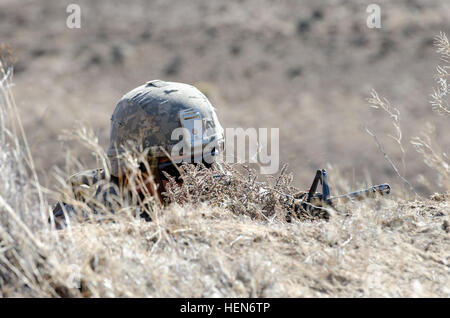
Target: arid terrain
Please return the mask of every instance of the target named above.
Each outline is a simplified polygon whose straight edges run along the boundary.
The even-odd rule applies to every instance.
[[[376,1],[381,9],[381,28],[367,28],[367,7],[372,1],[255,0],[239,1],[77,1],[81,9],[81,29],[71,29],[66,26],[66,6],[73,1],[0,0],[0,42],[9,45],[16,60],[13,77],[0,72],[0,125],[0,297],[450,297],[450,161],[449,117],[432,110],[431,103],[437,65],[444,64],[445,51],[437,52],[436,37],[442,32],[450,35],[450,3],[446,0],[422,0]],[[122,94],[152,79],[193,83],[211,99],[223,127],[280,128],[280,162],[288,164],[289,177],[273,189],[233,170],[233,186],[217,189],[203,181],[185,197],[187,201],[165,207],[154,204],[149,212],[154,222],[144,222],[125,209],[103,219],[81,204],[79,209],[91,216],[91,223],[74,224],[58,232],[48,218],[58,192],[68,191],[63,180],[76,171],[98,166],[98,151],[108,145],[110,116]],[[303,215],[286,220],[292,212],[283,195],[308,188],[318,168],[328,169],[333,193],[355,190],[370,184],[390,183],[392,195],[363,203],[352,203],[330,210],[330,220]],[[87,138],[67,138],[69,132],[84,126]],[[423,131],[430,132],[429,148],[424,147]],[[29,154],[20,130],[19,117],[27,137]]]
[[[441,31],[450,33],[448,19],[450,4],[446,0],[377,1],[381,8],[381,29],[369,29],[366,25],[368,1],[190,1],[188,6],[184,1],[79,1],[82,19],[80,29],[69,29],[66,25],[68,1],[18,1],[2,0],[0,4],[0,41],[9,43],[17,54],[14,90],[42,181],[50,187],[54,182],[51,171],[54,165],[64,166],[65,151],[58,139],[65,129],[72,129],[81,123],[95,131],[102,146],[106,146],[109,138],[109,119],[118,99],[130,89],[155,78],[197,84],[210,98],[224,127],[280,127],[280,141],[281,163],[288,163],[295,176],[295,184],[300,187],[308,187],[316,169],[330,164],[354,183],[392,183],[397,193],[404,191],[398,178],[363,128],[363,124],[376,133],[394,162],[401,168],[401,152],[397,143],[387,136],[394,133],[388,115],[369,108],[366,100],[373,88],[399,109],[404,148],[406,153],[405,177],[422,193],[428,194],[440,189],[426,187],[417,177],[423,174],[433,185],[437,175],[425,165],[410,144],[410,139],[425,129],[427,121],[435,125],[435,141],[448,150],[448,120],[432,114],[428,100],[432,91],[434,70],[440,60],[433,47],[433,38]],[[74,144],[71,148],[72,153],[89,166],[94,165],[87,151]]]

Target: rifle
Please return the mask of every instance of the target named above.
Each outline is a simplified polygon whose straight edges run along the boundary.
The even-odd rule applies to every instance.
[[[322,207],[327,206],[332,206],[339,201],[344,202],[356,200],[362,200],[368,198],[374,198],[380,195],[389,195],[391,188],[389,184],[382,184],[373,186],[366,189],[356,191],[340,195],[334,196],[330,196],[330,189],[327,180],[327,173],[325,169],[317,170],[311,186],[306,195],[306,198],[301,205],[302,208],[307,211],[319,210],[323,210]],[[322,188],[322,193],[316,192],[320,181]]]

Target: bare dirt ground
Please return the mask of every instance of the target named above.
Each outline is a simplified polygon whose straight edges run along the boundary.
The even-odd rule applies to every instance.
[[[423,162],[410,145],[410,139],[425,129],[426,122],[434,123],[436,143],[448,147],[448,121],[432,114],[428,102],[433,82],[433,71],[440,60],[433,47],[433,37],[441,31],[450,32],[448,21],[450,4],[445,0],[419,1],[379,1],[382,15],[382,29],[369,29],[366,25],[368,1],[189,1],[130,1],[79,1],[82,12],[81,29],[67,29],[65,8],[70,1],[5,1],[0,2],[0,40],[11,44],[18,57],[15,80],[15,93],[43,182],[50,186],[54,181],[49,172],[55,164],[63,167],[66,153],[57,138],[64,129],[71,129],[80,122],[97,132],[100,145],[106,146],[109,136],[109,119],[116,102],[125,92],[151,79],[157,78],[197,84],[207,93],[218,110],[219,117],[224,127],[280,127],[281,162],[288,163],[295,174],[296,185],[306,187],[310,182],[315,169],[331,164],[340,169],[342,174],[353,182],[388,182],[397,186],[396,191],[400,193],[402,188],[391,168],[378,151],[371,137],[365,133],[362,123],[375,131],[396,164],[401,167],[401,153],[398,145],[386,136],[394,131],[387,115],[369,109],[365,100],[373,88],[399,108],[407,164],[402,172],[425,195],[437,191],[440,187],[429,189],[417,180],[422,174],[433,183],[437,176]],[[89,165],[93,165],[86,150],[73,145],[71,151]]]

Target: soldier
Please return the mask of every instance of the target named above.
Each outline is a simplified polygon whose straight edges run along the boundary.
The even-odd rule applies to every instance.
[[[197,164],[201,162],[205,168],[222,169],[217,161],[218,155],[223,148],[224,134],[213,107],[207,98],[195,87],[181,83],[153,80],[130,91],[120,99],[111,117],[110,143],[107,152],[109,163],[106,168],[90,170],[76,174],[68,179],[75,197],[64,199],[55,206],[53,213],[57,225],[64,224],[68,216],[75,212],[75,208],[70,199],[80,202],[88,202],[94,211],[101,208],[113,211],[118,207],[133,206],[138,207],[145,197],[152,197],[163,203],[163,196],[168,180],[166,173],[178,182],[182,182],[178,165],[184,162]],[[148,215],[138,214],[148,219]]]

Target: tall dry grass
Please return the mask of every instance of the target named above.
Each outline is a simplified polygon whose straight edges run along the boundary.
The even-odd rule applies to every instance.
[[[416,151],[423,156],[423,160],[428,167],[435,171],[436,180],[424,180],[421,182],[431,189],[438,187],[446,191],[450,191],[450,145],[439,145],[434,140],[434,135],[435,129],[432,123],[426,123],[425,128],[421,131],[419,136],[415,136],[409,140]],[[401,156],[401,164],[399,169],[384,150],[376,135],[366,128],[366,131],[373,137],[379,149],[399,178],[406,184],[409,191],[419,196],[409,181],[404,178],[406,167],[405,157],[406,153],[406,148],[400,122],[401,115],[399,109],[391,104],[388,99],[382,97],[373,89],[371,95],[367,100],[371,108],[382,111],[387,115],[393,126],[394,132],[388,136],[397,145],[400,150]],[[450,44],[446,35],[441,32],[435,39],[434,43],[437,51],[443,64],[436,67],[436,73],[434,76],[436,84],[430,97],[430,103],[432,107],[432,111],[439,115],[446,116],[450,115],[450,83],[448,82],[450,77]]]
[[[450,192],[450,145],[437,145],[433,140],[434,128],[432,124],[428,124],[427,130],[421,132],[421,136],[414,138],[411,142],[415,148],[423,157],[426,164],[437,172],[437,180],[439,185]],[[440,115],[446,116],[450,115],[450,63],[450,44],[446,35],[441,32],[435,39],[435,45],[444,65],[438,65],[436,68],[435,80],[437,85],[434,89],[430,101],[433,111]]]
[[[172,187],[167,195],[173,203],[164,206],[148,196],[138,205],[121,204],[114,207],[95,204],[95,196],[85,202],[77,200],[70,186],[62,181],[60,193],[53,193],[39,185],[13,97],[12,69],[2,59],[2,79],[0,83],[0,121],[1,125],[0,158],[0,296],[5,297],[322,297],[450,297],[449,195],[436,195],[430,200],[406,201],[400,198],[385,198],[363,203],[352,203],[330,210],[331,216],[329,220],[312,215],[303,214],[296,217],[292,210],[292,198],[298,190],[291,186],[292,176],[285,171],[271,183],[259,182],[250,170],[246,173],[239,172],[232,167],[225,167],[227,173],[217,180],[214,173],[188,166],[183,169],[186,182],[181,188]],[[56,231],[48,200],[62,196],[73,205],[82,222],[73,217],[64,229]],[[83,129],[73,134],[98,160],[98,166],[109,167],[104,153],[89,130]],[[136,215],[136,207],[144,209],[153,220],[149,223]]]

